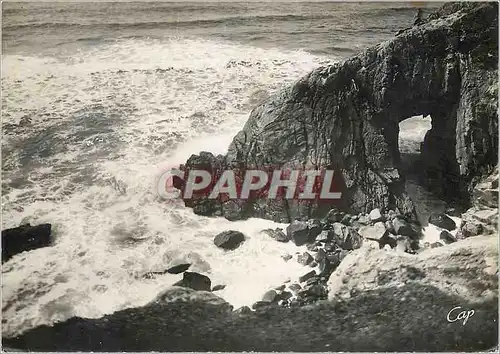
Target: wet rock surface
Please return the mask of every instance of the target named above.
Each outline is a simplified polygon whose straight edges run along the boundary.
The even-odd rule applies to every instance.
[[[32,226],[29,223],[18,227],[2,230],[2,262],[6,262],[15,255],[22,252],[34,250],[42,247],[46,247],[52,245],[51,228],[51,224],[43,224]]]
[[[214,240],[214,244],[218,247],[227,250],[233,250],[239,247],[241,243],[245,241],[245,236],[242,232],[235,231],[229,230],[231,231],[225,231],[217,235]]]

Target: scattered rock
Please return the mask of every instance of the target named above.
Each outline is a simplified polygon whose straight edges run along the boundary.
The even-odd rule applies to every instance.
[[[199,291],[211,291],[211,282],[210,278],[204,275],[194,272],[184,272],[182,280],[174,284],[174,286],[184,287]]]
[[[368,240],[380,241],[383,237],[388,235],[388,231],[385,226],[383,222],[378,222],[371,226],[364,226],[359,229],[358,233],[364,238]]]
[[[435,242],[429,245],[431,246],[429,247],[433,248],[442,247],[443,245],[443,244],[439,242]]]
[[[51,229],[51,224],[43,224],[32,226],[29,223],[15,228],[6,229],[2,231],[2,263],[7,261],[15,255],[22,252],[34,250],[40,248],[49,246],[52,244]]]
[[[316,237],[316,241],[320,242],[325,243],[328,241],[333,239],[333,235],[331,230],[324,230]]]
[[[383,217],[381,213],[380,209],[376,208],[377,209],[373,209],[369,214],[369,217],[372,223],[375,223],[383,220]]]
[[[289,254],[285,254],[287,255],[283,255],[282,257],[286,262],[293,258],[293,256]]]
[[[464,238],[481,235],[482,234],[484,229],[482,224],[480,223],[469,222],[465,222],[461,229],[461,232],[464,237]]]
[[[396,232],[392,221],[390,220],[386,220],[384,224],[387,231],[392,234],[395,235],[397,235],[397,232]]]
[[[362,241],[361,237],[358,232],[351,228],[347,226],[340,223],[336,223],[332,224],[334,236],[334,240],[337,245],[343,249],[350,250],[357,249],[361,247]]]
[[[430,214],[428,222],[438,227],[445,229],[449,231],[456,229],[456,225],[454,221],[449,217],[445,214]]]
[[[277,292],[274,290],[268,290],[263,296],[261,301],[266,302],[275,302],[277,299]]]
[[[295,283],[293,284],[292,284],[287,288],[291,291],[295,293],[296,293],[302,289],[302,288],[299,284]]]
[[[414,229],[411,224],[401,217],[395,217],[392,221],[392,222],[394,229],[395,234],[399,235],[406,236],[413,238],[417,238],[418,234]]]
[[[300,277],[299,278],[299,282],[301,282],[301,283],[306,281],[312,277],[316,276],[316,272],[313,270],[305,274]]]
[[[240,314],[249,314],[253,312],[250,307],[246,306],[243,306],[239,308],[234,311],[235,313]]]
[[[183,263],[169,268],[169,269],[166,270],[167,273],[172,274],[179,274],[185,272],[191,265],[191,263]]]
[[[326,221],[330,223],[340,222],[344,216],[344,213],[339,211],[335,208],[334,208],[330,210],[324,219]]]
[[[304,252],[303,254],[299,255],[297,260],[298,262],[299,263],[305,266],[309,265],[314,259],[313,258],[308,252]]]
[[[379,245],[381,249],[387,245],[391,248],[391,249],[396,247],[397,245],[397,239],[388,233],[386,235],[379,240]]]
[[[316,262],[320,262],[322,260],[326,258],[326,251],[325,253],[324,249],[318,249],[318,251],[314,257],[314,259]]]
[[[213,287],[211,291],[213,292],[225,289],[226,285],[220,285],[222,284],[218,285],[217,285]]]
[[[264,233],[268,235],[272,238],[279,242],[287,242],[290,240],[289,239],[286,234],[285,234],[281,228],[276,228],[275,230],[271,229],[266,229],[262,231]]]
[[[347,214],[345,215],[344,215],[340,222],[341,223],[347,226],[350,226],[351,224],[351,215]]]
[[[369,216],[364,214],[360,214],[358,220],[356,221],[362,225],[370,225],[371,221]]]
[[[309,230],[308,226],[306,222],[299,221],[295,220],[289,225],[286,230],[287,236],[290,240],[294,242],[296,246],[301,246],[309,242]]]
[[[276,291],[282,291],[287,287],[284,285],[285,284],[281,285],[275,288]]]
[[[277,297],[279,300],[286,301],[294,296],[293,295],[291,292],[287,291],[284,291],[279,294],[278,295]]]
[[[214,244],[218,247],[227,250],[233,250],[239,247],[242,242],[244,242],[245,238],[244,234],[238,231],[231,230],[225,231],[217,235],[214,240]]]
[[[442,230],[440,234],[440,240],[445,241],[443,242],[447,244],[452,243],[457,241],[453,235],[449,232],[445,230]]]

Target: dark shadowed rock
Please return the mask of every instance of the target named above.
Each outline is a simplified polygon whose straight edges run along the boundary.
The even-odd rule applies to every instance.
[[[177,274],[185,272],[191,265],[190,263],[183,263],[185,264],[180,264],[169,268],[169,269],[166,270],[167,273],[173,274]]]
[[[438,227],[445,229],[449,231],[456,229],[456,225],[454,221],[449,217],[445,214],[433,214],[429,216],[429,223],[430,223]]]
[[[52,245],[51,228],[51,224],[43,224],[32,226],[29,223],[15,228],[2,230],[2,262],[6,262],[15,255],[22,252],[34,250],[42,247],[46,247]]]
[[[242,242],[244,242],[245,238],[244,234],[238,231],[228,230],[230,231],[225,231],[217,235],[214,240],[214,244],[218,247],[228,250],[233,250],[239,247]]]
[[[445,230],[442,230],[440,234],[440,240],[447,244],[452,243],[457,241],[453,235],[449,232]]]
[[[212,289],[211,291],[213,292],[225,289],[226,285],[218,284],[220,285],[215,285]]]
[[[299,277],[299,282],[304,282],[313,277],[316,276],[316,272],[313,270]]]
[[[199,291],[211,291],[211,282],[210,278],[204,275],[194,272],[184,272],[182,280],[174,284],[174,286],[184,287]]]
[[[306,222],[299,221],[295,220],[286,228],[287,237],[294,242],[297,246],[301,246],[309,242],[310,242],[309,228]]]
[[[395,234],[405,236],[407,236],[411,238],[415,238],[419,236],[419,232],[417,232],[415,225],[413,225],[402,217],[396,217],[392,220],[392,224],[394,229]]]

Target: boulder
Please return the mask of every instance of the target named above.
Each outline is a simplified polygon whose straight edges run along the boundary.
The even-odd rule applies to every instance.
[[[324,230],[316,237],[316,241],[323,243],[325,243],[333,239],[333,232],[330,230]]]
[[[358,232],[351,228],[347,226],[340,223],[336,223],[332,224],[334,236],[334,240],[337,245],[343,249],[348,250],[352,250],[361,247],[362,241],[361,237]]]
[[[268,290],[263,296],[261,301],[266,302],[273,302],[277,301],[277,292],[274,290]]]
[[[307,252],[302,253],[304,254],[299,255],[297,260],[298,262],[299,263],[305,266],[309,265],[315,259]]]
[[[376,208],[377,209],[373,209],[369,214],[369,217],[372,223],[375,223],[383,220],[383,217],[381,212],[380,209]]]
[[[326,258],[326,254],[325,250],[320,248],[317,252],[315,256],[314,255],[314,260],[317,262],[319,262],[324,259]]]
[[[434,248],[443,247],[443,244],[439,242],[435,242],[429,245],[431,246],[429,247]]]
[[[183,263],[171,267],[166,270],[167,273],[172,274],[179,274],[185,272],[191,265],[191,263]]]
[[[204,275],[194,272],[184,272],[182,280],[174,284],[174,286],[190,288],[191,289],[199,291],[211,291],[211,282],[210,278]]]
[[[295,283],[293,284],[292,284],[287,288],[294,293],[296,293],[302,289],[302,286],[301,288],[300,284]]]
[[[286,228],[287,237],[292,241],[298,246],[301,246],[309,242],[310,237],[309,236],[309,231],[308,224],[305,222],[295,220]]]
[[[464,238],[475,236],[477,236],[483,234],[484,228],[482,224],[481,223],[469,222],[465,222],[461,229],[461,234],[462,234]]]
[[[245,241],[245,235],[239,231],[229,230],[230,231],[225,231],[217,235],[214,240],[214,244],[218,247],[227,250],[233,250],[239,247],[241,243]]]
[[[446,230],[442,230],[440,234],[440,240],[441,240],[446,244],[452,243],[457,241],[453,235],[449,232]]]
[[[316,276],[316,272],[313,270],[299,277],[299,282],[304,282],[313,277]]]
[[[266,234],[272,238],[279,242],[287,242],[290,240],[289,239],[286,234],[285,234],[281,228],[276,228],[275,230],[271,229],[268,229],[261,231]]]
[[[293,258],[293,256],[289,254],[285,254],[287,255],[283,255],[282,257],[285,261],[286,262]]]
[[[218,284],[220,285],[215,285],[212,289],[211,291],[213,292],[225,289],[226,285]]]
[[[29,251],[52,245],[51,228],[51,224],[43,224],[32,226],[29,223],[18,227],[2,230],[2,262],[6,262],[15,255],[25,251]]]
[[[364,226],[359,229],[358,232],[362,237],[368,240],[379,241],[385,236],[387,236],[389,232],[388,231],[385,226],[383,222],[378,222],[374,224],[376,225],[370,226]]]
[[[419,232],[415,231],[416,227],[413,227],[412,224],[401,217],[396,217],[392,220],[392,224],[394,229],[395,234],[405,236],[407,236],[415,239],[419,236]]]
[[[439,214],[430,214],[428,222],[438,227],[451,231],[456,229],[456,225],[454,221],[449,217],[445,214],[441,214],[437,213]]]

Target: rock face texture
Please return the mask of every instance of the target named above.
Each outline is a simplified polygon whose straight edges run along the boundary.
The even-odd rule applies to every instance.
[[[400,252],[387,252],[367,242],[362,248],[348,254],[329,280],[329,299],[349,298],[354,294],[376,289],[397,287],[401,287],[401,294],[405,293],[405,288],[410,285],[433,286],[448,294],[456,294],[469,301],[478,303],[498,298],[498,267],[497,263],[498,251],[498,241],[496,235],[484,235],[449,244],[444,247],[433,249],[429,249],[416,255]],[[405,297],[407,302],[417,301],[421,294],[408,291]]]
[[[400,172],[401,159],[398,144],[399,122],[416,115],[432,116],[432,128],[426,135],[422,148],[423,167],[430,185],[446,199],[468,203],[473,186],[482,176],[491,172],[498,159],[497,77],[498,23],[496,3],[449,3],[417,25],[402,31],[393,39],[370,48],[346,61],[317,69],[255,108],[243,129],[235,136],[226,156],[215,157],[208,153],[193,155],[186,164],[187,168],[207,163],[214,168],[237,168],[241,170],[263,167],[290,168],[332,169],[341,174],[342,200],[335,206],[349,212],[368,212],[375,208],[399,210],[403,214],[414,214],[414,206],[404,190],[404,177]],[[331,208],[313,201],[304,204],[293,200],[261,200],[230,202],[186,202],[198,212],[213,215],[223,215],[232,219],[254,216],[287,222],[296,218],[323,216]]]

